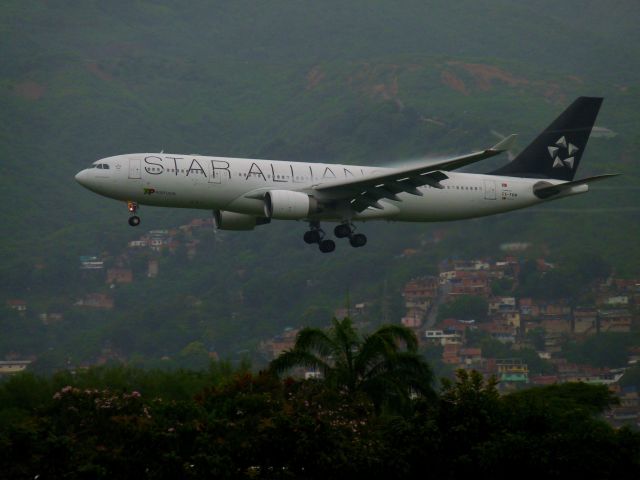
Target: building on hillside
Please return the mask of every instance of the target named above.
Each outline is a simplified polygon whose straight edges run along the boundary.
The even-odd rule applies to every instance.
[[[404,297],[406,308],[420,308],[426,311],[437,297],[439,285],[438,278],[431,276],[412,279],[412,280],[405,284],[402,295]]]
[[[133,273],[131,269],[127,268],[111,268],[107,270],[106,284],[115,284],[117,283],[122,284],[128,284],[133,282]]]
[[[491,297],[488,302],[489,316],[493,315],[497,313],[514,312],[517,310],[516,301],[516,297],[509,297],[501,296],[499,297]]]
[[[104,260],[96,256],[80,256],[80,269],[85,270],[99,270],[104,268]]]
[[[23,371],[31,364],[31,360],[7,360],[5,361],[0,361],[0,376],[14,374]]]
[[[562,346],[566,340],[571,334],[571,322],[568,320],[550,318],[541,321],[536,324],[528,323],[526,327],[536,326],[544,329],[544,338],[545,352],[553,355],[561,352]]]
[[[591,307],[576,307],[573,311],[573,319],[572,330],[575,335],[591,335],[596,333],[597,329],[597,325],[598,313],[596,309]]]
[[[159,272],[159,263],[158,259],[150,259],[148,260],[147,273],[147,277],[150,278],[155,278],[158,276]]]
[[[503,343],[514,343],[516,339],[517,335],[517,327],[512,326],[503,324],[499,322],[491,321],[493,322],[483,323],[478,326],[479,330],[486,332],[493,338]]]
[[[559,299],[559,300],[539,302],[539,316],[544,319],[559,319],[570,320],[571,316],[571,308],[567,299]]]
[[[460,360],[460,366],[467,369],[477,369],[481,366],[483,361],[481,352],[481,348],[462,348],[458,351],[458,355]]]
[[[299,331],[299,329],[295,329],[291,327],[288,327],[284,329],[283,333],[275,336],[271,339],[260,343],[259,350],[270,359],[274,359],[284,351],[292,349],[294,347],[296,338]]]
[[[512,359],[496,359],[496,365],[497,375],[500,382],[498,386],[502,389],[506,389],[518,386],[529,384],[529,373],[528,366],[522,359],[514,358]]]
[[[625,333],[630,332],[633,318],[630,312],[625,309],[618,309],[614,310],[598,310],[598,332],[618,332]]]
[[[147,237],[145,237],[139,238],[141,239],[130,241],[127,246],[131,249],[140,249],[147,248],[149,245],[149,241]]]
[[[78,300],[75,304],[75,306],[94,308],[103,309],[112,309],[114,306],[114,300],[109,296],[105,294],[99,293],[93,293],[87,295],[82,299]]]
[[[512,242],[508,243],[502,243],[499,247],[501,251],[513,253],[519,253],[525,251],[531,247],[531,243],[525,242]]]
[[[413,308],[408,310],[406,314],[401,319],[401,324],[406,327],[413,329],[417,329],[421,327],[425,317],[425,312],[421,309]]]
[[[432,344],[437,345],[445,346],[450,344],[454,344],[458,345],[462,344],[462,336],[457,333],[446,333],[442,330],[426,330],[423,338],[428,342]]]
[[[518,299],[518,304],[522,320],[526,320],[537,319],[540,315],[540,310],[538,305],[533,299],[528,297]]]
[[[25,300],[19,299],[11,299],[6,302],[7,307],[13,310],[18,312],[23,313],[27,311],[27,303]]]
[[[62,313],[42,313],[38,315],[38,316],[41,322],[45,325],[49,325],[53,324],[58,323],[64,319],[64,317]]]
[[[448,288],[447,299],[452,300],[461,295],[467,295],[478,296],[488,298],[491,292],[490,281],[486,271],[481,270],[477,271],[469,271],[459,270],[451,272],[444,272],[440,274],[440,284]]]
[[[442,355],[441,359],[444,364],[455,366],[459,365],[461,361],[459,355],[458,355],[461,348],[461,344],[451,343],[443,345]]]

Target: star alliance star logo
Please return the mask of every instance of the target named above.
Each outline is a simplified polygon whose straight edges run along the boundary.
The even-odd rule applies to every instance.
[[[566,167],[573,170],[574,160],[574,153],[580,150],[579,148],[572,144],[566,141],[565,137],[563,136],[556,141],[554,145],[548,147],[549,154],[554,161],[553,168]],[[561,155],[562,151],[566,155]]]

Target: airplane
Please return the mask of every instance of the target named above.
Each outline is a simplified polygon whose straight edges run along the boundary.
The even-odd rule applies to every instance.
[[[357,233],[353,222],[377,220],[423,222],[465,219],[501,213],[587,192],[591,183],[609,178],[617,174],[605,174],[574,180],[578,168],[603,99],[598,97],[579,97],[518,155],[502,167],[485,174],[455,172],[460,168],[505,152],[511,148],[516,135],[510,135],[491,148],[456,157],[393,168],[208,156],[147,153],[117,155],[98,160],[74,177],[80,184],[98,194],[127,202],[130,226],[140,225],[139,205],[203,209],[212,210],[215,228],[223,230],[252,230],[258,226],[270,223],[272,219],[305,221],[310,225],[303,237],[306,244],[316,244],[323,253],[333,252],[335,245],[320,226],[323,221],[338,222],[333,231],[336,238],[348,238],[351,247],[362,247],[368,242],[364,233]]]

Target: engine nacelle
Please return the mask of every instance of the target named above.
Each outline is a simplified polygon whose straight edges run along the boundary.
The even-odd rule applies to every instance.
[[[214,224],[217,229],[224,230],[253,230],[255,226],[270,223],[270,218],[258,217],[250,215],[228,211],[214,210],[213,212]]]
[[[309,214],[318,212],[318,203],[316,199],[304,193],[300,192],[285,190],[271,190],[266,193],[264,199],[264,208],[265,216],[269,218],[288,220],[298,220],[306,218]]]

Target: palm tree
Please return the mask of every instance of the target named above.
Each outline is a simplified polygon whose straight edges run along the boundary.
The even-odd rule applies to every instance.
[[[362,393],[371,399],[378,410],[383,406],[406,405],[412,396],[432,397],[435,395],[431,385],[433,377],[431,369],[424,359],[417,353],[417,339],[412,331],[400,325],[389,325],[383,326],[368,336],[360,336],[354,328],[350,319],[346,317],[341,321],[334,318],[328,332],[315,328],[305,328],[298,333],[294,347],[284,352],[270,364],[271,371],[279,375],[295,367],[313,368],[321,373],[324,381],[330,386],[351,395]]]

